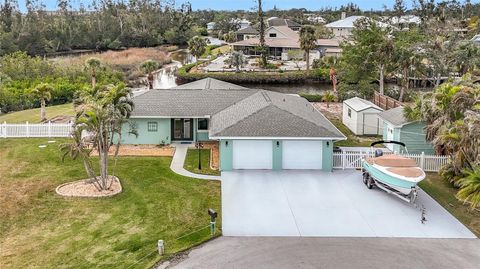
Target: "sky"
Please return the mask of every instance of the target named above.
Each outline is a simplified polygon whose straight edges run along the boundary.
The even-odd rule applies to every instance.
[[[381,1],[373,0],[332,0],[328,1],[322,0],[264,0],[265,9],[272,9],[275,4],[278,9],[303,8],[311,10],[317,10],[323,7],[338,7],[347,3],[352,2],[360,6],[364,10],[377,9],[375,10],[383,9],[383,6],[392,7],[395,0],[385,0]],[[193,9],[203,9],[226,10],[236,10],[240,9],[249,10],[255,6],[255,0],[188,0],[192,5]],[[48,10],[56,9],[56,0],[41,0],[46,6]],[[81,0],[72,0],[78,6],[81,1],[86,7],[92,1],[90,0],[83,1]],[[19,0],[20,10],[24,10],[24,4],[25,0]],[[176,0],[178,4],[184,2],[184,0]],[[411,3],[413,1],[407,0],[405,2]],[[471,2],[478,2],[479,0],[474,0]],[[0,3],[4,1],[0,0]]]

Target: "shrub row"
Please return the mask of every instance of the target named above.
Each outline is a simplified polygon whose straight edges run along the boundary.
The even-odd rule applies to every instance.
[[[313,71],[300,71],[278,72],[242,72],[238,73],[230,72],[221,72],[199,73],[188,73],[197,64],[191,64],[184,66],[178,70],[177,75],[178,78],[184,81],[193,81],[203,79],[209,77],[237,84],[248,83],[264,84],[269,83],[303,83],[310,81],[325,82],[324,78],[318,76],[317,72]]]

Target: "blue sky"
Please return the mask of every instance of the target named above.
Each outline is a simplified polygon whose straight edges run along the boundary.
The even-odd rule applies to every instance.
[[[322,0],[264,0],[266,9],[271,9],[275,4],[279,9],[302,8],[306,8],[312,10],[316,10],[325,7],[338,7],[344,4],[351,2],[358,4],[363,10],[378,9],[382,9],[384,4],[390,7],[394,4],[394,0],[385,0],[381,1],[373,0],[332,0],[328,1]],[[251,9],[255,4],[256,0],[190,0],[194,9],[209,9],[224,10]],[[48,10],[55,9],[57,0],[43,0],[42,2],[46,5]],[[78,6],[81,1],[86,5],[92,1],[90,0],[85,1],[77,0],[72,1]],[[20,8],[24,11],[24,0],[19,0]],[[177,3],[182,3],[184,0],[177,0]],[[413,1],[406,0],[409,4]],[[475,0],[471,2],[478,2],[479,0]]]

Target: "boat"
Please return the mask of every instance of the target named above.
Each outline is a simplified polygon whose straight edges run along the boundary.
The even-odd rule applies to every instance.
[[[374,156],[363,158],[362,163],[363,181],[367,188],[371,189],[375,186],[404,200],[411,203],[414,203],[418,195],[418,188],[417,184],[423,180],[426,176],[425,172],[418,166],[415,160],[401,155],[395,154],[384,155],[382,150],[378,149],[374,151]],[[371,144],[372,150],[375,145],[380,144],[392,143],[400,145],[404,147],[406,152],[409,153],[404,143],[396,141],[378,141]]]

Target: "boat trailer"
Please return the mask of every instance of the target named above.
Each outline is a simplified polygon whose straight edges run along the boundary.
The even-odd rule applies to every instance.
[[[399,198],[404,201],[414,205],[416,206],[415,202],[418,196],[418,187],[416,186],[411,188],[411,189],[410,193],[406,195],[398,191],[383,183],[376,179],[372,176],[363,168],[362,169],[363,183],[368,187],[366,188],[371,189],[375,186],[382,190]]]

